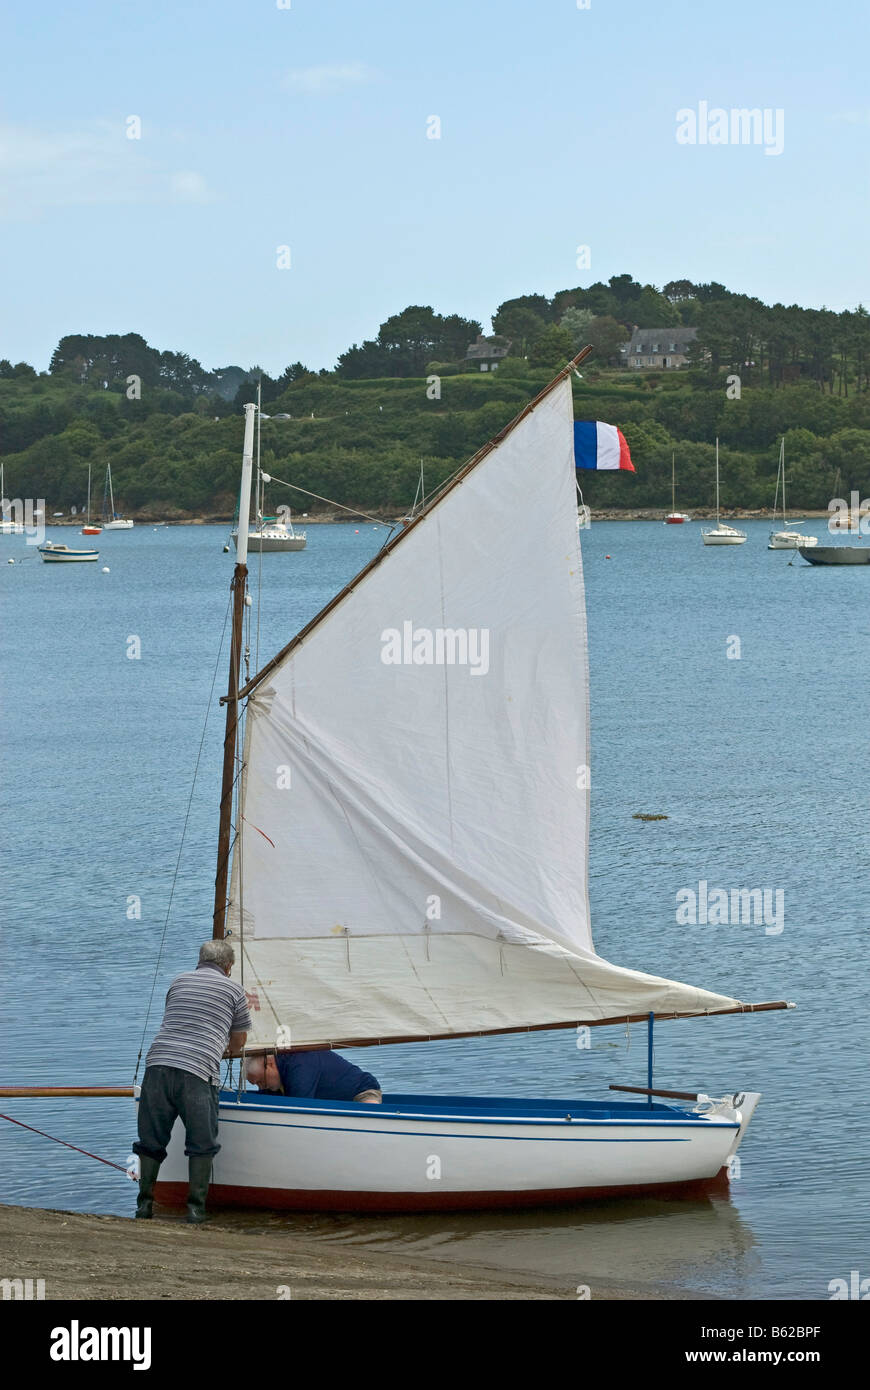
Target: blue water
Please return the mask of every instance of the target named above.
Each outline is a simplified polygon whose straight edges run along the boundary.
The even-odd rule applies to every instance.
[[[741,1151],[741,1171],[727,1200],[609,1202],[565,1212],[408,1218],[252,1217],[340,1241],[539,1273],[571,1288],[598,1280],[733,1298],[827,1298],[831,1279],[870,1271],[866,1028],[867,921],[870,568],[818,568],[766,547],[768,523],[748,523],[745,547],[703,548],[698,524],[596,523],[583,535],[592,684],[591,892],[596,946],[610,960],[754,1000],[795,999],[796,1011],[659,1024],[656,1045],[656,1083],[677,1088],[765,1093]],[[191,786],[213,679],[225,689],[225,655],[216,667],[233,560],[220,527],[138,528],[101,537],[98,565],[48,567],[20,537],[0,537],[2,727],[2,955],[1,1082],[129,1084],[135,1063],[185,817],[189,818],[155,1000],[210,933],[222,717],[212,698],[195,791]],[[358,1055],[388,1089],[605,1096],[609,1082],[646,1084],[645,1030],[593,1029],[591,1049],[579,1051],[572,1031],[368,1050]],[[361,526],[312,526],[304,554],[262,557],[266,584],[260,620],[260,665],[378,549],[387,532]],[[0,1120],[0,1202],[129,1214],[134,1190],[123,1174]],[[134,1135],[130,1101],[0,1101],[2,1112],[122,1164]],[[676,894],[703,881],[714,887],[766,888],[783,893],[782,932],[761,925],[677,925]],[[256,670],[256,610],[252,610],[251,669]],[[635,812],[667,814],[658,823],[634,820]],[[827,540],[821,521],[805,528]]]

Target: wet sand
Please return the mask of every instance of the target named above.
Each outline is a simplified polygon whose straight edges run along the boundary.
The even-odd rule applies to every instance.
[[[244,1231],[213,1217],[204,1227],[191,1227],[175,1214],[157,1215],[150,1223],[115,1217],[0,1205],[0,1278],[44,1279],[45,1299],[102,1300],[277,1300],[281,1298],[327,1300],[577,1300],[577,1288],[566,1289],[565,1282],[467,1264],[388,1255],[324,1245],[283,1230]],[[595,1300],[634,1300],[675,1296],[626,1286],[603,1286],[590,1279],[590,1297]]]

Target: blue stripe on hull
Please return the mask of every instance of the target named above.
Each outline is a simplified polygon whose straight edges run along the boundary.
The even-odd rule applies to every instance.
[[[677,1137],[648,1138],[641,1136],[628,1138],[620,1137],[565,1135],[551,1137],[547,1136],[494,1135],[450,1133],[442,1131],[370,1129],[347,1126],[320,1126],[297,1124],[270,1123],[266,1121],[235,1120],[219,1115],[220,1123],[259,1127],[314,1130],[323,1134],[345,1133],[356,1133],[392,1137],[429,1137],[443,1139],[489,1140],[496,1142],[546,1142],[569,1143],[573,1142],[626,1144],[631,1143],[681,1143],[690,1141]],[[740,1128],[736,1124],[728,1127]],[[687,1126],[675,1126],[682,1129]]]

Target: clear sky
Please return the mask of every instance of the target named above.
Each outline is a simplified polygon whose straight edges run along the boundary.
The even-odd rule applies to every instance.
[[[340,350],[375,334],[381,320],[412,302],[488,321],[498,302],[521,293],[546,293],[626,272],[660,286],[671,278],[714,279],[765,300],[841,309],[868,299],[870,92],[867,81],[870,9],[863,0],[593,0],[582,10],[576,0],[289,0],[176,0],[7,0],[0,26],[0,355],[45,368],[58,337],[68,332],[139,332],[158,348],[190,352],[208,368],[233,363],[279,372],[290,360],[331,368]],[[761,145],[678,144],[677,111],[709,107],[783,110],[784,148],[769,156]],[[591,269],[577,269],[577,245],[591,247]],[[277,268],[277,247],[290,246],[290,269]],[[428,117],[441,120],[441,139],[427,139]],[[130,116],[141,118],[141,139],[127,138]]]

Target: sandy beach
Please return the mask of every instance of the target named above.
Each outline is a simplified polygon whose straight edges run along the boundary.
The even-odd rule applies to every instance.
[[[577,1286],[566,1288],[565,1281],[494,1270],[483,1266],[417,1258],[405,1259],[302,1238],[292,1231],[271,1229],[244,1230],[213,1217],[205,1227],[191,1227],[174,1212],[145,1223],[116,1217],[0,1205],[0,1279],[43,1279],[45,1300],[276,1300],[284,1298],[315,1300],[578,1300]],[[626,1286],[603,1286],[590,1278],[588,1296],[595,1300],[635,1300],[675,1296]]]

